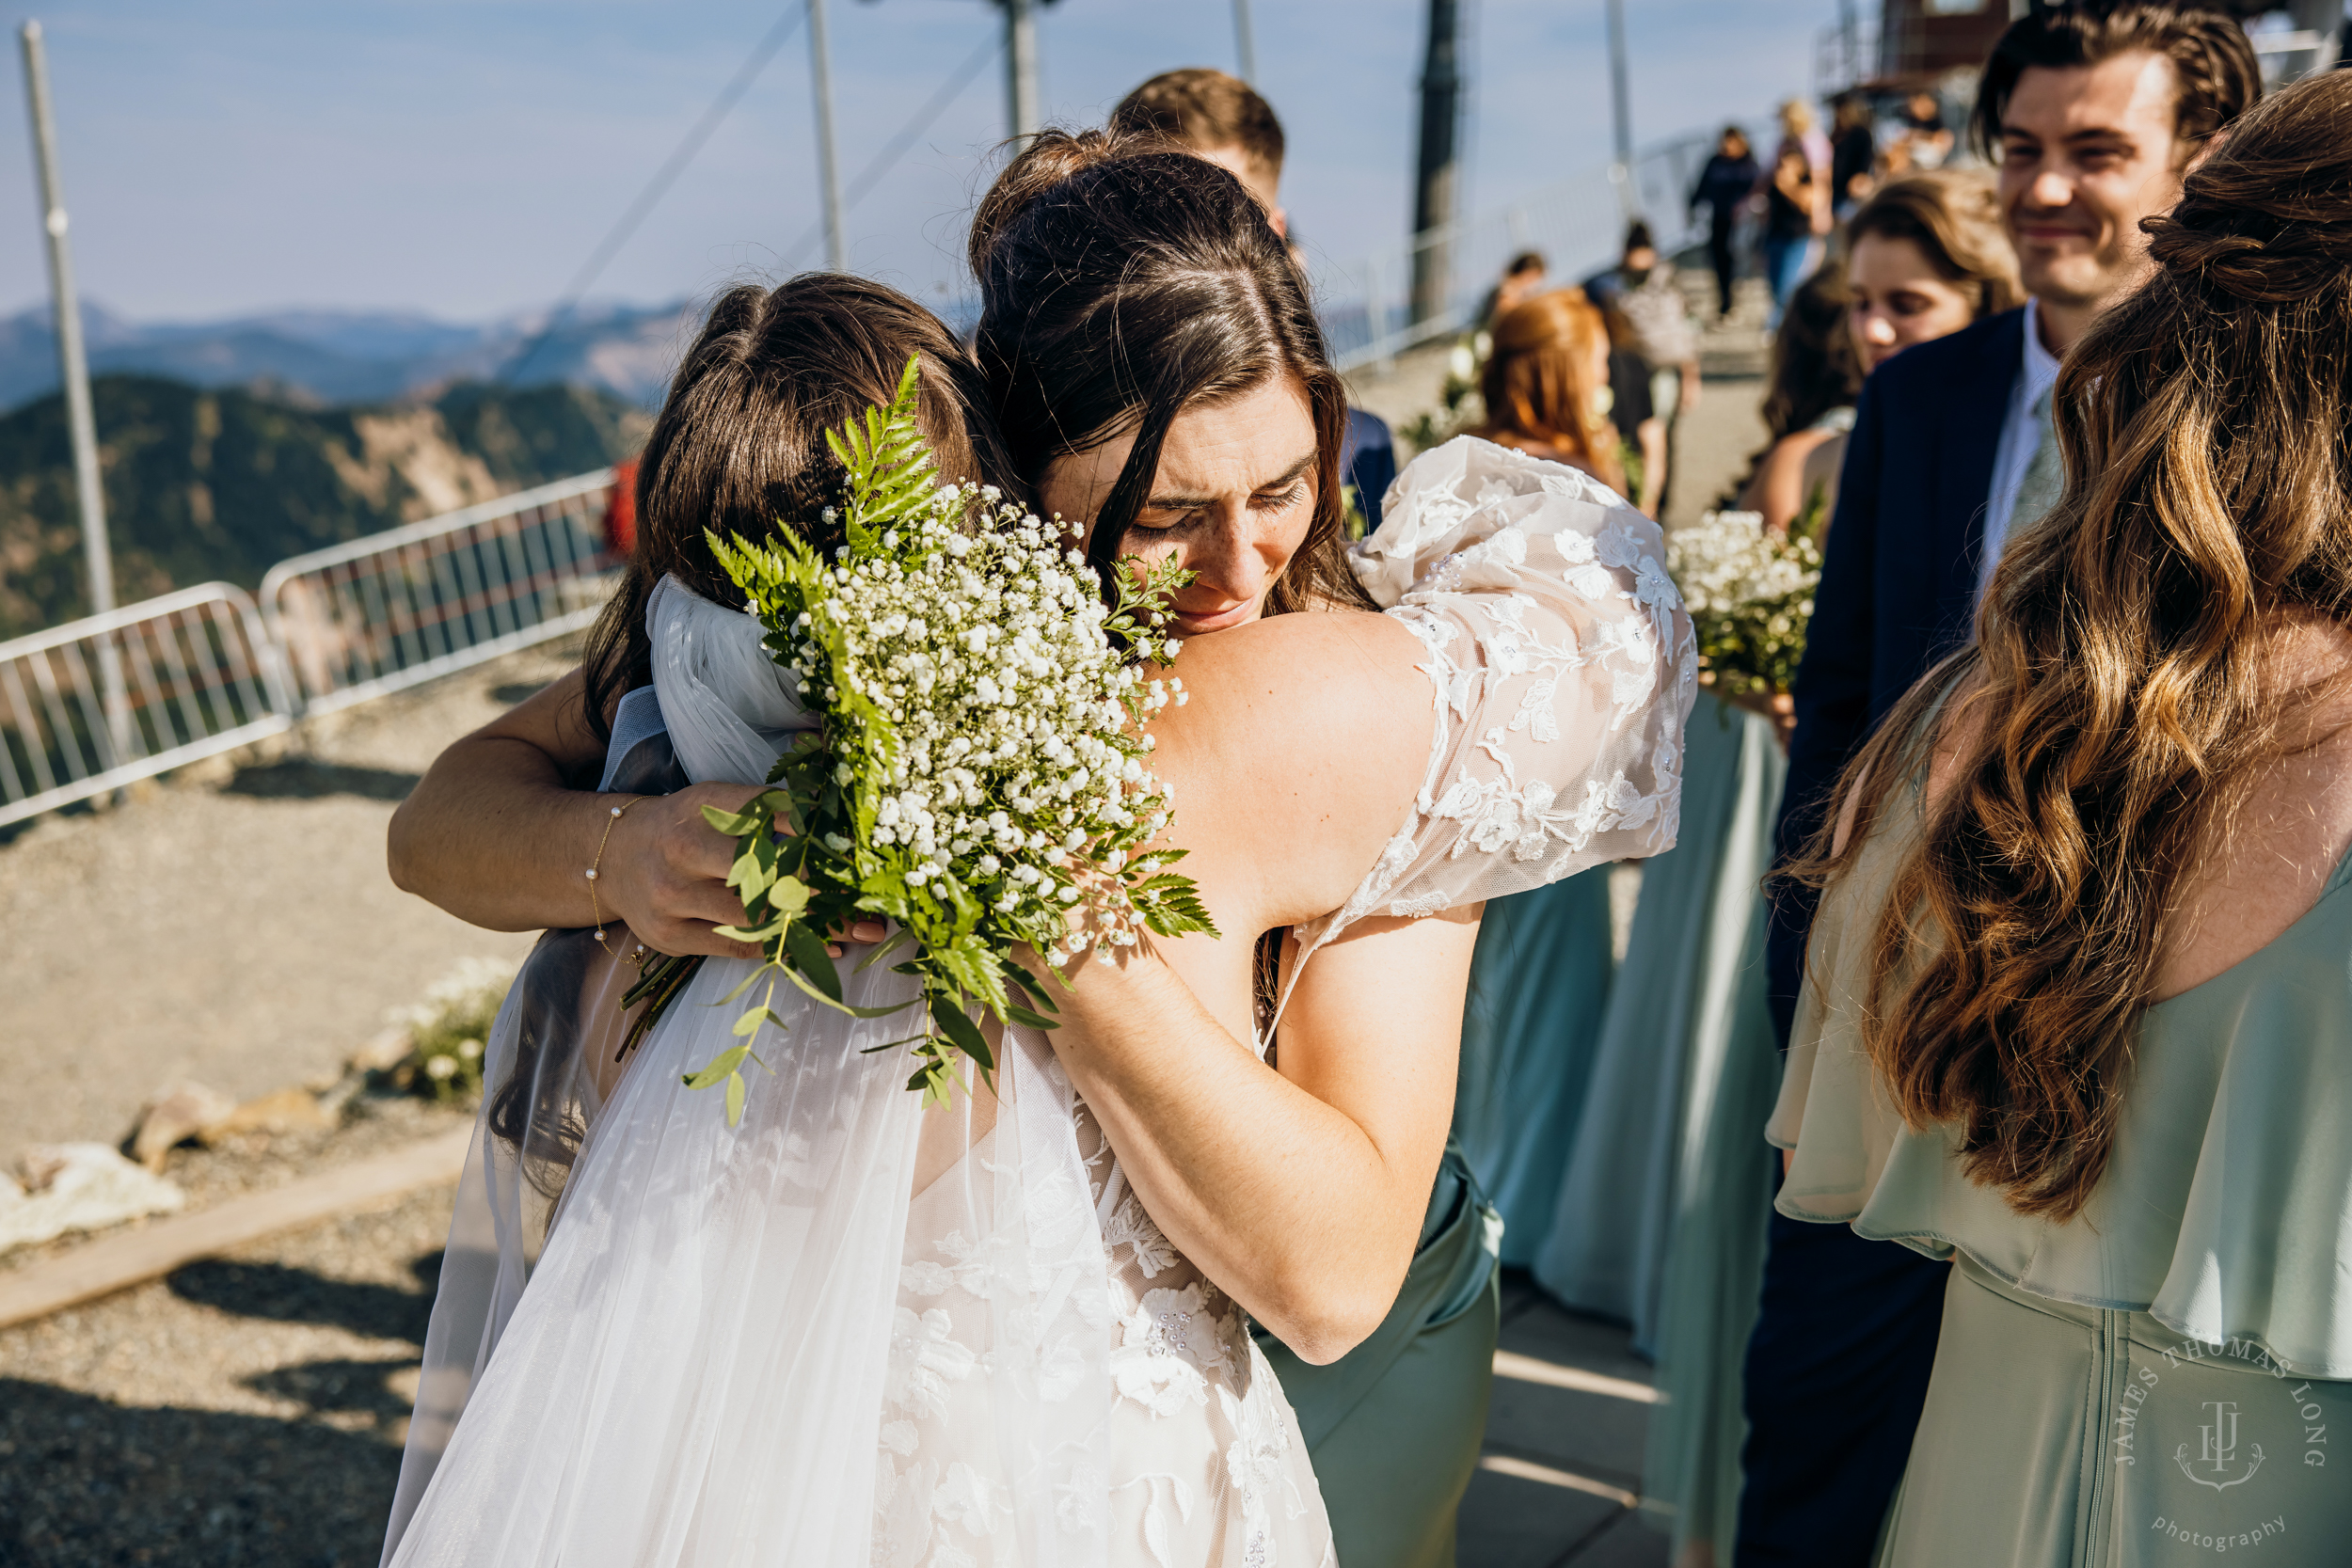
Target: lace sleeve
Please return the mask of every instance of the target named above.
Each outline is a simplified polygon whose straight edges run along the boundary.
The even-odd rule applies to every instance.
[[[1298,933],[1307,952],[1369,915],[1419,916],[1544,885],[1605,861],[1656,855],[1673,847],[1677,832],[1683,727],[1696,695],[1696,655],[1690,620],[1664,569],[1661,530],[1591,476],[1472,437],[1459,437],[1413,460],[1388,492],[1382,529],[1355,547],[1351,564],[1371,594],[1421,639],[1434,689],[1435,721],[1429,766],[1413,810],[1343,908]]]

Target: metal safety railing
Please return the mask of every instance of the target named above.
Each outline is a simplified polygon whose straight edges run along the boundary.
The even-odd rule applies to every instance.
[[[586,626],[600,610],[616,560],[608,551],[601,526],[612,483],[612,469],[602,469],[280,562],[264,576],[259,596],[271,631],[285,653],[300,714],[325,712],[428,680],[536,641]]]
[[[1337,368],[1344,372],[1392,358],[1409,348],[1463,331],[1513,254],[1531,248],[1544,252],[1551,277],[1566,283],[1586,277],[1618,260],[1628,220],[1643,216],[1668,255],[1699,242],[1705,232],[1690,214],[1690,192],[1720,135],[1721,127],[1672,138],[1641,153],[1628,166],[1603,166],[1478,216],[1422,232],[1408,241],[1344,263],[1313,267],[1319,314]],[[1413,320],[1414,277],[1434,259],[1443,266],[1442,309]]]
[[[258,598],[227,582],[195,586],[0,644],[0,827],[285,731],[300,719],[408,687],[589,625],[603,607],[616,565],[601,528],[614,476],[604,468],[278,563],[264,576]]]
[[[286,730],[296,714],[281,658],[250,595],[231,584],[213,583],[194,587],[0,644],[0,825],[8,824]]]

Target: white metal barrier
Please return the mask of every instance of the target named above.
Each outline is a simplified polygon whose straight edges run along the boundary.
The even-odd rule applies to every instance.
[[[0,826],[17,821],[285,730],[295,714],[280,657],[249,594],[231,584],[211,582],[0,644]]]
[[[612,491],[612,470],[601,469],[280,562],[264,576],[259,598],[290,668],[298,714],[327,711],[431,679],[512,650],[587,626],[599,611],[617,561],[609,553],[600,526]]]
[[[196,586],[0,644],[0,827],[286,730],[298,719],[410,686],[590,625],[602,607],[616,565],[601,529],[614,474],[604,468],[278,563],[263,577],[259,600],[227,582]]]
[[[1392,357],[1407,348],[1462,331],[1512,254],[1531,248],[1545,252],[1554,280],[1575,281],[1618,260],[1627,222],[1634,215],[1646,218],[1663,251],[1671,255],[1705,236],[1690,214],[1691,189],[1721,134],[1718,128],[1674,138],[1639,154],[1621,179],[1613,166],[1601,166],[1471,219],[1425,231],[1407,242],[1343,264],[1315,267],[1320,316],[1337,368],[1344,372]],[[1415,262],[1422,253],[1443,247],[1448,275],[1445,309],[1418,324],[1410,319]]]

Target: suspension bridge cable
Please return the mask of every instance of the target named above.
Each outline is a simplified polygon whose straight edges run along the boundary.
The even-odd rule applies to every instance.
[[[845,211],[851,210],[885,178],[908,150],[926,135],[938,118],[1001,52],[1001,40],[993,36],[986,39],[949,76],[926,103],[917,109],[853,181],[845,199]],[[822,236],[822,223],[813,224],[785,256],[784,272],[795,271]]]
[[[512,381],[570,316],[580,299],[697,153],[748,88],[806,18],[805,0],[788,8],[752,50],[736,72],[609,231],[564,292],[542,328],[502,367],[496,379],[502,384]]]

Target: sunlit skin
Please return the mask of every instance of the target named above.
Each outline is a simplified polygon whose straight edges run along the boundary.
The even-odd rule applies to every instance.
[[[1266,593],[1305,541],[1315,505],[1317,438],[1305,387],[1293,375],[1221,402],[1187,408],[1173,420],[1163,444],[1152,489],[1123,542],[1122,552],[1153,563],[1172,558],[1196,578],[1175,596],[1176,629],[1187,637],[1239,626],[1263,614]],[[1087,524],[1088,533],[1134,448],[1132,432],[1087,451],[1067,455],[1050,464],[1039,491],[1046,513]]]
[[[2099,313],[2146,278],[2149,265],[2140,220],[2169,210],[2180,195],[2185,150],[2175,135],[2178,83],[2171,62],[2152,53],[2134,52],[2087,67],[2026,69],[2003,114],[1998,190],[2006,227],[2017,255],[2023,285],[2036,298],[2045,346],[2061,355]]]
[[[1917,244],[1911,239],[1867,233],[1854,242],[1849,264],[1849,325],[1867,374],[1906,347],[1957,332],[1972,323],[1975,311],[1965,293],[1936,271]]]

